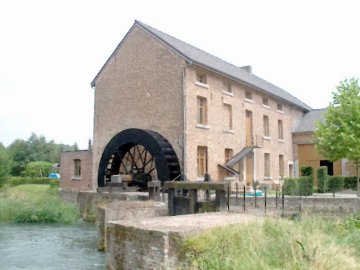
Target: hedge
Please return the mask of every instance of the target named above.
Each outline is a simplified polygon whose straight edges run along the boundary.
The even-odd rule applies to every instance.
[[[297,195],[298,193],[298,178],[285,178],[284,183],[284,194],[287,195]]]
[[[305,196],[309,196],[313,194],[313,178],[310,176],[303,176],[298,179],[299,186],[299,191],[300,195]]]
[[[348,189],[357,190],[357,177],[355,176],[346,176],[348,177],[344,177],[344,189]]]
[[[11,177],[6,183],[10,186],[16,186],[26,184],[50,184],[50,181],[54,179],[36,177],[30,178],[32,177],[24,177],[26,178],[20,177]]]
[[[313,168],[310,166],[301,166],[300,170],[301,172],[301,176],[309,176],[313,178],[314,174]]]
[[[328,168],[326,166],[322,166],[317,169],[318,188],[318,192],[321,193],[323,193],[327,191],[327,182],[328,174],[327,176],[328,170]]]
[[[334,191],[338,191],[343,190],[344,186],[344,177],[342,176],[329,176],[328,179],[328,190],[332,192]]]

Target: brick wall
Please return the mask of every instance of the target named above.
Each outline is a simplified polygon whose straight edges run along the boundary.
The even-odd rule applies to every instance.
[[[226,78],[194,67],[191,67],[186,70],[186,96],[185,100],[186,112],[186,175],[189,180],[194,180],[199,179],[197,175],[197,146],[207,146],[209,159],[209,173],[214,180],[223,180],[225,176],[223,169],[217,165],[225,163],[225,148],[233,149],[234,155],[245,147],[245,114],[246,110],[251,110],[253,117],[253,135],[263,140],[264,133],[263,128],[263,115],[268,115],[270,124],[270,139],[264,139],[261,148],[255,149],[255,168],[256,172],[254,178],[261,182],[271,182],[279,179],[279,155],[284,155],[284,168],[285,176],[289,175],[288,169],[293,160],[292,135],[291,131],[293,126],[301,116],[303,112],[293,106],[269,96],[260,93],[254,89],[248,88]],[[208,113],[208,128],[197,127],[196,119],[197,103],[197,96],[205,97],[207,99]],[[233,128],[232,132],[226,132],[225,122],[224,103],[232,105],[232,110]],[[270,153],[270,163],[271,179],[264,179],[264,153]],[[196,84],[196,73],[206,74],[208,87],[206,87]],[[283,130],[284,140],[278,141],[278,120],[283,120]],[[231,85],[233,95],[224,94],[224,82]],[[252,91],[252,102],[245,100],[245,90]],[[262,97],[268,98],[268,107],[263,106]],[[283,108],[283,112],[277,111],[277,103],[281,103]],[[247,175],[244,171],[244,179]]]
[[[92,155],[91,151],[85,150],[81,151],[61,152],[60,170],[60,174],[61,178],[60,182],[60,186],[63,191],[76,192],[78,191],[91,190],[92,186],[91,174],[92,170]],[[81,175],[76,177],[75,173],[75,169],[74,160],[80,160],[81,164]]]
[[[181,144],[183,132],[182,74],[185,63],[179,56],[146,32],[135,26],[124,39],[120,47],[114,54],[96,81],[94,120],[93,170],[93,187],[97,188],[97,177],[99,162],[104,149],[113,136],[122,131],[129,128],[136,128],[153,130],[159,133],[167,139],[174,149],[182,167],[182,148]]]

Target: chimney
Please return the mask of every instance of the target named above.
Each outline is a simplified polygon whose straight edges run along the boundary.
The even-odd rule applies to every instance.
[[[252,74],[252,66],[250,65],[246,65],[248,66],[244,66],[240,67],[240,69],[245,70],[247,73]]]

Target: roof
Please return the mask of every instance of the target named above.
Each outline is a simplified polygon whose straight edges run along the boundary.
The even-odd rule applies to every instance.
[[[273,96],[296,106],[305,111],[310,111],[312,107],[310,107],[286,91],[256,76],[250,72],[248,67],[242,68],[229,63],[217,57],[199,49],[189,44],[175,38],[158,30],[139,21],[136,20],[129,32],[136,26],[141,28],[155,37],[182,56],[184,59],[190,63],[198,65],[202,67],[221,74],[264,93],[268,95]],[[96,80],[104,67],[103,67],[90,85],[95,86]],[[121,42],[112,54],[109,59],[121,45]]]
[[[324,109],[319,109],[313,110],[303,115],[298,121],[296,125],[293,129],[293,133],[301,133],[314,132],[316,127],[316,122],[324,120],[324,116],[327,109],[323,108]]]

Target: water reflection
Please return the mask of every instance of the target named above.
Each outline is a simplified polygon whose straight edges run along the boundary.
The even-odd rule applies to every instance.
[[[105,269],[105,254],[97,251],[97,234],[95,226],[87,224],[75,225],[28,225],[0,224],[0,269],[8,270],[23,269],[35,270],[42,269],[56,270],[67,269],[80,269],[93,270]]]

